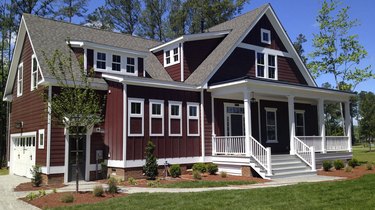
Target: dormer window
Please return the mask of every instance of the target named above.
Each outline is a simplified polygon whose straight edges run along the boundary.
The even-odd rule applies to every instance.
[[[164,50],[164,65],[165,67],[176,64],[180,62],[179,56],[180,52],[180,50],[178,46],[177,46]]]
[[[261,32],[261,42],[267,44],[271,44],[271,34],[270,30],[264,29],[262,27]]]
[[[112,70],[115,71],[121,71],[121,56],[117,55],[112,55]]]
[[[134,74],[135,72],[135,58],[129,57],[127,57],[126,72],[129,73]]]
[[[97,60],[96,67],[99,69],[106,69],[106,54],[104,53],[98,52],[97,55]]]

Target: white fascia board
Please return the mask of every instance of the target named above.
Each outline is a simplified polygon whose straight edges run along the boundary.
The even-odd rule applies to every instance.
[[[223,31],[211,32],[195,34],[184,35],[168,42],[164,44],[158,46],[151,49],[149,50],[152,52],[156,52],[161,50],[170,45],[178,44],[179,43],[188,41],[192,41],[209,39],[213,38],[222,37],[228,34],[231,30],[225,30]]]
[[[102,44],[96,43],[88,41],[70,40],[71,41],[66,41],[66,44],[69,44],[74,47],[82,47],[98,49],[107,50],[111,51],[120,52],[128,54],[130,54],[142,57],[146,57],[148,54],[148,52],[133,50],[118,47]]]
[[[103,79],[104,78],[112,81],[125,83],[129,85],[143,86],[150,87],[155,87],[169,89],[193,91],[199,92],[200,90],[197,86],[189,85],[183,83],[171,81],[162,81],[153,79],[149,79],[136,77],[127,76],[121,77],[115,76],[108,74],[102,74]]]

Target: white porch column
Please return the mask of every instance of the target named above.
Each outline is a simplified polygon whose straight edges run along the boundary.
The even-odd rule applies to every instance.
[[[351,127],[351,122],[350,107],[350,103],[351,102],[347,101],[343,104],[345,104],[345,131],[346,135],[348,138],[348,151],[351,152],[352,152],[352,144]]]
[[[322,139],[322,146],[321,144],[322,151],[320,152],[325,153],[326,153],[326,133],[325,129],[324,114],[324,99],[320,98],[318,101],[318,117],[319,129],[319,133]]]
[[[250,136],[252,135],[251,124],[251,116],[250,97],[250,91],[247,89],[245,89],[243,93],[244,97],[244,106],[245,124],[245,139],[246,156],[250,156],[252,154],[252,150],[250,142]]]
[[[294,104],[294,96],[290,95],[288,97],[288,113],[289,121],[290,139],[290,154],[293,155],[295,154],[294,142],[295,130],[295,121]]]

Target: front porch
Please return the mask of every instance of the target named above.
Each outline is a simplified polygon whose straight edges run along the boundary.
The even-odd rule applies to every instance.
[[[233,173],[235,167],[239,173],[239,166],[249,166],[264,178],[278,177],[278,175],[286,175],[288,171],[292,174],[301,174],[309,172],[316,173],[316,166],[321,164],[321,159],[325,157],[325,154],[340,153],[340,157],[351,157],[351,127],[350,106],[349,102],[351,94],[312,87],[303,87],[287,84],[273,84],[269,82],[249,80],[227,84],[215,85],[210,87],[212,98],[212,150],[213,162],[217,163],[222,170]],[[326,136],[324,117],[324,103],[340,103],[344,111],[343,118],[344,136]],[[319,154],[319,163],[317,164],[316,154]],[[300,173],[296,173],[297,168],[301,169]]]

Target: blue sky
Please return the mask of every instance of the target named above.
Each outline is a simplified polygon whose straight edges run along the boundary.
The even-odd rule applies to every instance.
[[[245,13],[266,3],[271,3],[272,6],[292,41],[294,41],[297,35],[301,33],[305,35],[308,41],[304,46],[305,52],[311,52],[312,48],[312,43],[313,33],[318,33],[318,28],[315,19],[323,1],[321,0],[262,0],[250,0],[250,3],[246,5],[242,13]],[[356,27],[352,30],[352,34],[358,34],[360,42],[368,52],[368,57],[362,63],[363,66],[372,65],[372,68],[375,69],[375,44],[374,40],[375,34],[375,0],[362,0],[358,1],[352,0],[343,0],[343,5],[346,5],[350,7],[349,16],[354,19],[358,19],[361,25]],[[356,91],[360,91],[362,90],[375,92],[375,80],[370,80],[357,86]],[[97,7],[103,4],[104,0],[90,0],[89,7],[89,13]],[[333,82],[331,78],[327,76],[322,76],[316,80],[319,85],[325,82],[329,82],[333,85]]]

